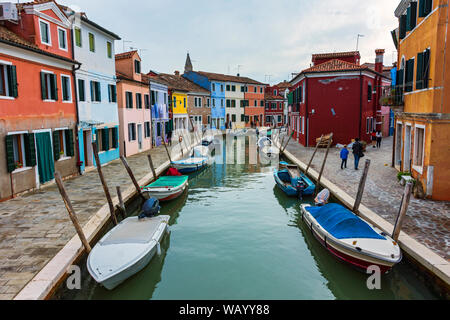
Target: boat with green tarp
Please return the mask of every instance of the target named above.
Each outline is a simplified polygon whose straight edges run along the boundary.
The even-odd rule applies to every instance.
[[[175,199],[182,195],[188,186],[188,176],[163,176],[151,184],[141,187],[143,193],[160,201],[167,201]]]

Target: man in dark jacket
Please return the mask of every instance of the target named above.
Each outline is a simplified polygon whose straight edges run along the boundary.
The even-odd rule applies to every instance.
[[[362,157],[364,156],[363,151],[363,146],[360,142],[360,139],[356,137],[355,142],[353,145],[353,152],[355,160],[355,170],[358,170],[359,166],[359,162]]]

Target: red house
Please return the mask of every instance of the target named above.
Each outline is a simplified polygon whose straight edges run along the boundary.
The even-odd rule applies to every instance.
[[[265,107],[264,126],[273,127],[279,127],[284,125],[283,119],[284,97],[280,93],[277,88],[272,87],[268,87],[265,91],[265,99],[266,105]]]
[[[312,56],[313,66],[301,72],[291,81],[289,115],[289,129],[294,132],[294,137],[304,146],[314,146],[322,134],[334,133],[334,144],[349,144],[352,139],[359,138],[364,141],[370,141],[370,135],[372,131],[381,128],[377,121],[377,116],[381,110],[380,101],[382,79],[387,78],[383,73],[383,62],[384,50],[376,50],[376,59],[375,70],[360,64],[360,52],[348,52],[317,54]]]

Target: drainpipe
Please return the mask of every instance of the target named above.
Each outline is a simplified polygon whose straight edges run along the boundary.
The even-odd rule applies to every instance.
[[[308,83],[309,85],[309,79],[305,73],[305,113],[306,117],[305,121],[306,131],[305,139],[306,143],[306,147],[309,147],[309,114],[308,101],[309,93],[308,95],[309,88]]]
[[[363,85],[362,70],[360,70],[360,108],[359,121],[359,125],[358,138],[361,139],[362,121],[362,110],[363,92]]]

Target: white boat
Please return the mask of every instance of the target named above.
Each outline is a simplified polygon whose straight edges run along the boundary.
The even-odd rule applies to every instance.
[[[208,158],[204,157],[191,157],[193,158],[188,158],[181,160],[172,162],[171,165],[181,173],[184,174],[191,173],[199,170],[207,166],[208,162]]]
[[[257,146],[261,149],[267,146],[272,146],[272,142],[270,138],[266,137],[263,137],[259,139],[257,143]]]
[[[370,266],[379,266],[381,273],[386,273],[395,265],[401,261],[402,255],[399,245],[390,237],[381,230],[370,224],[354,214],[339,204],[332,203],[319,207],[315,207],[308,205],[302,205],[302,218],[317,240],[333,255],[342,261],[348,263],[365,272]]]
[[[193,157],[197,157],[200,158],[202,157],[209,158],[212,156],[211,152],[213,150],[208,147],[201,145],[194,147],[193,152]]]
[[[127,279],[140,271],[148,265],[155,253],[160,252],[160,243],[164,235],[168,230],[168,225],[170,216],[158,216],[151,218],[147,218],[140,220],[136,217],[130,217],[123,221],[104,236],[97,244],[89,254],[87,264],[88,271],[95,281],[109,290],[113,290],[115,288]]]

